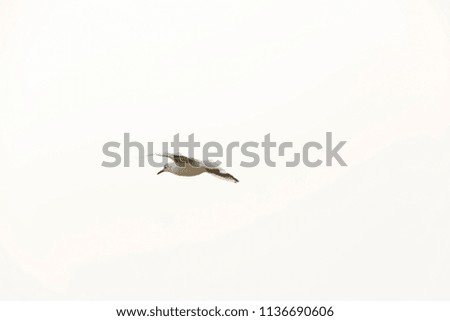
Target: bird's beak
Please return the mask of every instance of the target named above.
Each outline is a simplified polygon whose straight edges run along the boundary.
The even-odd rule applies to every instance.
[[[164,172],[166,170],[164,169],[163,169],[156,174],[158,175]]]

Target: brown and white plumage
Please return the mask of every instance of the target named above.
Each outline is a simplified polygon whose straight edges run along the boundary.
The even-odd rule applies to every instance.
[[[169,158],[174,161],[165,165],[163,169],[158,174],[165,172],[170,172],[176,175],[181,176],[195,176],[199,175],[203,173],[208,173],[213,175],[219,178],[234,182],[236,183],[239,182],[237,179],[223,169],[215,165],[214,163],[207,160],[203,161],[177,154],[163,153],[165,154],[153,154],[160,156]]]

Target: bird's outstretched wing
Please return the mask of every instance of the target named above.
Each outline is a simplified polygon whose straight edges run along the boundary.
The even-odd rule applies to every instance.
[[[201,162],[193,158],[190,158],[182,155],[176,154],[166,153],[162,153],[164,154],[149,154],[151,155],[155,155],[169,158],[173,160],[177,166],[181,167],[185,167],[188,164],[194,167],[201,167]]]
[[[234,177],[230,174],[226,172],[226,171],[219,167],[206,167],[206,172],[207,172],[215,176],[229,181],[234,181],[232,182],[237,183],[240,181]]]

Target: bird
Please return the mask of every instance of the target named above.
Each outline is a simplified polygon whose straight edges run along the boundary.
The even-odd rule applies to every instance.
[[[219,178],[227,180],[236,183],[240,182],[235,177],[228,173],[223,169],[217,166],[213,163],[207,160],[201,161],[193,158],[187,157],[179,154],[163,153],[165,154],[150,154],[147,156],[156,155],[166,157],[174,161],[173,162],[165,164],[163,169],[156,174],[158,175],[165,172],[169,172],[176,175],[181,176],[195,176],[199,175],[203,173],[208,173],[213,175]]]

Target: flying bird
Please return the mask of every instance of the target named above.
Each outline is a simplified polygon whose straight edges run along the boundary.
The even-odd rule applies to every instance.
[[[236,183],[239,182],[235,177],[228,173],[220,167],[215,166],[215,164],[207,160],[202,161],[192,158],[181,155],[172,154],[168,153],[162,154],[153,154],[160,156],[170,158],[173,162],[165,164],[163,169],[156,174],[158,175],[164,172],[169,172],[176,175],[181,176],[195,176],[199,175],[203,173],[208,173],[220,178]]]

